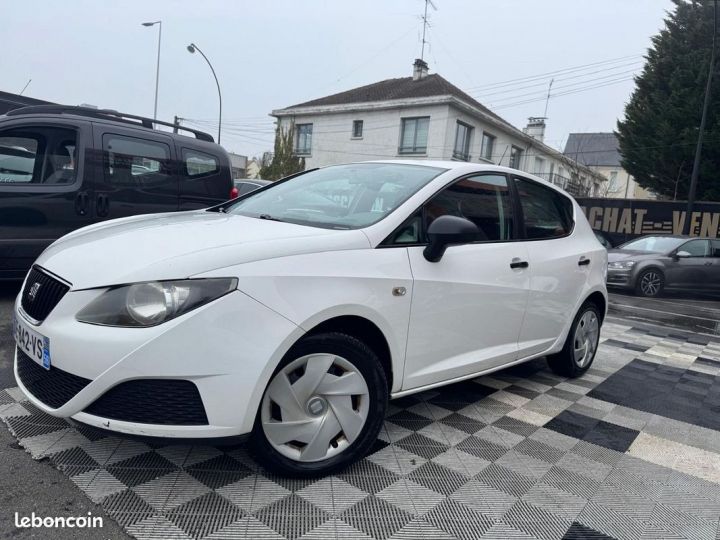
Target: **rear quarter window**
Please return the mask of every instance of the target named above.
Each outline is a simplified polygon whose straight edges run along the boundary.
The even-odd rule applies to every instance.
[[[183,166],[185,173],[188,177],[195,178],[218,173],[220,169],[219,160],[213,155],[195,150],[183,148],[182,153]]]

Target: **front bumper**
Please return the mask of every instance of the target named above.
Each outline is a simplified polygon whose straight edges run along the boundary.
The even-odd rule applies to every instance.
[[[241,292],[236,291],[173,320],[152,328],[118,328],[86,324],[75,321],[75,314],[103,290],[69,291],[42,324],[32,327],[50,339],[52,368],[90,381],[82,389],[54,408],[41,400],[24,385],[18,375],[18,353],[15,359],[15,375],[20,388],[34,405],[51,415],[68,418],[103,429],[141,436],[183,438],[204,438],[233,437],[251,432],[262,394],[275,367],[291,344],[303,333],[299,327]],[[166,425],[124,421],[90,414],[96,401],[124,383],[146,379],[190,381],[197,388],[207,417],[206,425]],[[15,307],[15,316],[32,325],[20,310],[18,297]]]
[[[608,268],[607,277],[607,286],[611,287],[633,288],[634,282],[632,269],[616,269]]]

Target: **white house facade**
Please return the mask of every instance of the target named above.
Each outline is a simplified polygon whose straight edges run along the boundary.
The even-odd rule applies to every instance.
[[[437,74],[430,75],[424,62],[416,60],[412,77],[391,79],[271,112],[281,129],[294,129],[295,153],[305,158],[307,168],[364,160],[408,158],[473,161],[508,166],[541,176],[577,195],[598,195],[606,181],[605,177],[578,163],[543,143],[544,119],[532,119],[525,131],[519,130]]]

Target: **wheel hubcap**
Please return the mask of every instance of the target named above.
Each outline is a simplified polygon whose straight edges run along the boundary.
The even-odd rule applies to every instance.
[[[279,452],[286,457],[298,462],[309,462],[327,459],[343,451],[358,438],[367,420],[369,408],[369,392],[367,383],[358,369],[347,359],[331,354],[314,354],[298,358],[286,366],[273,377],[265,393],[261,407],[261,422],[264,433],[269,443]]]
[[[655,295],[659,290],[661,283],[661,279],[659,275],[655,272],[647,272],[642,276],[641,281],[641,290],[647,295]]]
[[[314,416],[318,416],[324,413],[327,407],[327,403],[325,399],[319,396],[313,396],[308,402],[306,407],[309,413]]]
[[[599,338],[599,322],[595,313],[589,310],[585,312],[578,323],[575,332],[573,345],[574,353],[574,361],[578,367],[583,368],[587,366],[592,360],[596,351]]]

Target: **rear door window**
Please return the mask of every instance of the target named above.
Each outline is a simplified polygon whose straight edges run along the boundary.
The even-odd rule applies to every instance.
[[[565,236],[571,232],[573,227],[572,213],[572,203],[569,198],[552,189],[532,181],[516,177],[515,182],[518,193],[523,215],[526,235],[528,239],[547,239]]]
[[[74,129],[46,126],[48,127],[19,127],[0,131],[0,185],[42,185],[72,184],[76,181],[77,157],[77,133]]]
[[[720,258],[720,239],[716,240],[711,240],[711,254],[710,256],[714,258]]]

